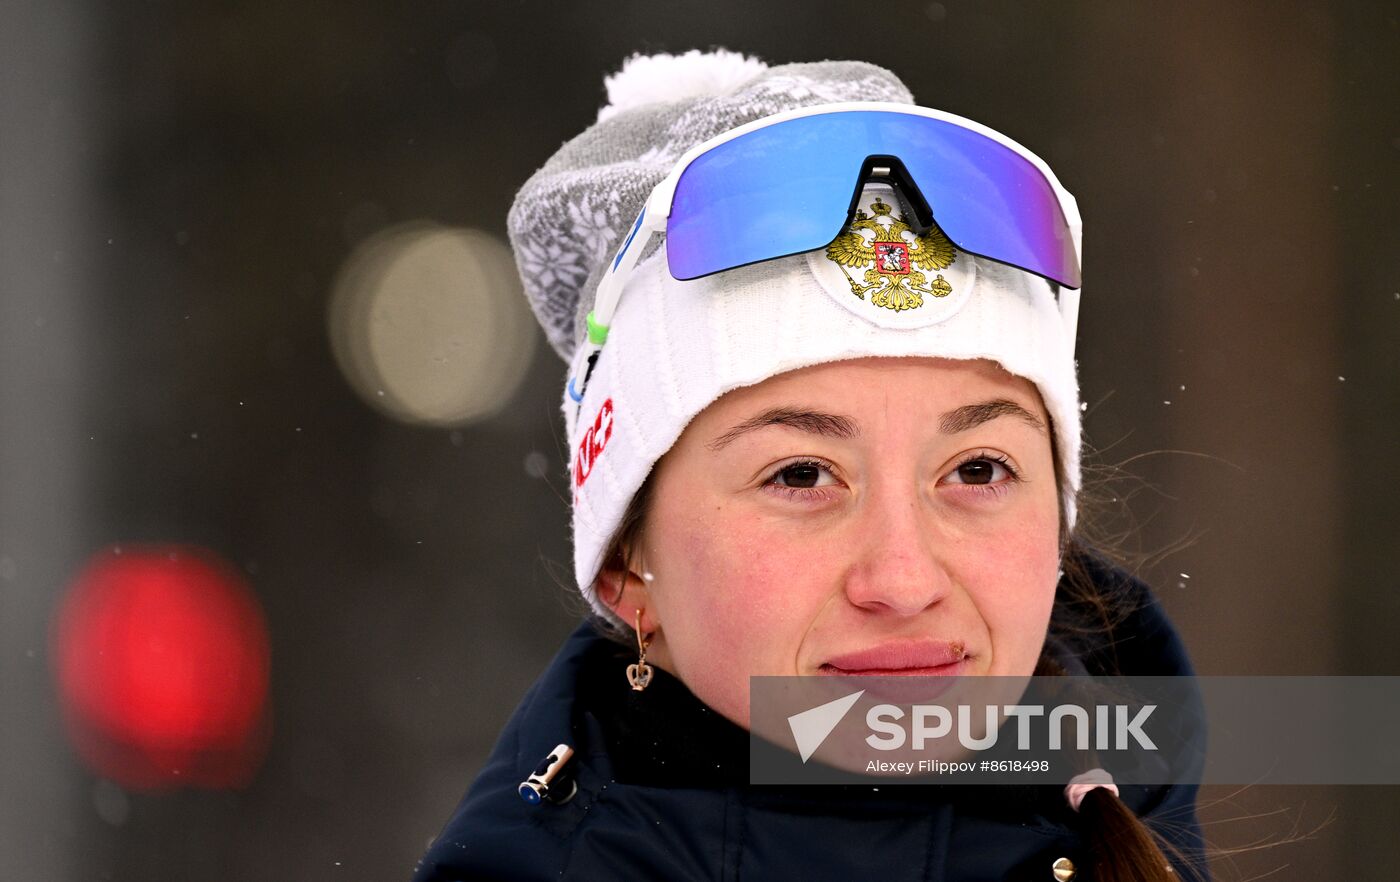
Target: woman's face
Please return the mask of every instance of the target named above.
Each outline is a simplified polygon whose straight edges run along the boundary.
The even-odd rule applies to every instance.
[[[729,392],[700,413],[656,466],[650,508],[623,592],[605,590],[624,622],[643,609],[643,630],[655,632],[647,658],[679,677],[707,705],[747,728],[750,675],[881,674],[1028,675],[1034,669],[1046,634],[1057,579],[1059,512],[1049,421],[1035,386],[988,361],[874,357],[815,365]]]

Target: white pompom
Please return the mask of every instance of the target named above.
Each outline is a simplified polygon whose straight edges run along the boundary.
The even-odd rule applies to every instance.
[[[625,61],[621,71],[604,79],[609,103],[600,109],[598,116],[600,123],[621,111],[655,102],[668,102],[692,98],[722,95],[753,79],[768,68],[760,59],[721,49],[706,53],[693,49],[681,55],[659,54],[649,56],[635,55]]]

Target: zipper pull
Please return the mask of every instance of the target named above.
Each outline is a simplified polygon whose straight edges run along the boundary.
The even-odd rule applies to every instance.
[[[518,793],[525,802],[531,805],[537,805],[546,800],[554,804],[564,804],[574,796],[577,790],[577,785],[572,775],[564,772],[564,766],[575,753],[568,744],[561,743],[540,762],[532,773],[518,788]]]

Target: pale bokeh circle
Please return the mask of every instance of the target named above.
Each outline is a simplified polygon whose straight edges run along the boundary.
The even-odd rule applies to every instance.
[[[524,298],[511,252],[500,239],[482,231],[418,222],[390,228],[370,237],[356,249],[338,277],[327,315],[329,332],[337,362],[349,383],[366,402],[399,421],[441,426],[459,426],[495,415],[509,402],[530,365],[537,343],[537,328]]]

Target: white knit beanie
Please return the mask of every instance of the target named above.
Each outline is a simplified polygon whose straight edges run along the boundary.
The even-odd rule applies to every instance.
[[[828,248],[741,267],[690,281],[676,281],[667,268],[664,241],[642,257],[624,288],[603,349],[580,402],[564,391],[573,505],[574,570],[579,589],[598,613],[618,621],[595,597],[594,584],[623,513],[656,461],[670,449],[691,419],[725,392],[809,365],[868,356],[929,356],[959,359],[985,358],[1036,384],[1054,424],[1067,526],[1072,526],[1080,477],[1080,411],[1073,353],[1073,316],[1062,318],[1051,283],[1025,271],[959,251],[935,227],[922,237],[908,230],[889,185],[867,184],[854,221]],[[521,188],[509,216],[509,231],[527,297],[554,347],[571,366],[567,378],[584,376],[586,317],[603,271],[653,188],[688,148],[754,119],[802,106],[852,101],[914,102],[904,85],[889,71],[863,62],[825,62],[776,66],[723,51],[632,58],[606,82],[610,101],[593,126],[566,144]]]

